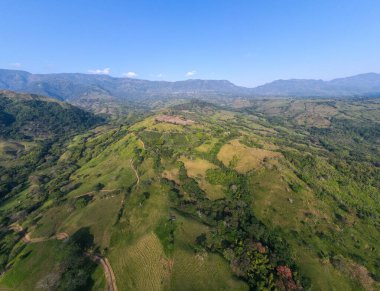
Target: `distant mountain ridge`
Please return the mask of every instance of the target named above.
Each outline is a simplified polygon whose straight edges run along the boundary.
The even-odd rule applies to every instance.
[[[25,71],[0,69],[0,89],[44,95],[61,100],[73,102],[80,100],[112,100],[116,101],[139,100],[149,98],[192,97],[206,96],[210,98],[215,95],[255,97],[329,97],[380,96],[380,74],[371,73],[336,79],[330,81],[294,79],[288,80],[278,80],[253,88],[238,86],[226,80],[204,80],[194,79],[174,82],[162,81],[152,81],[128,78],[118,78],[105,75],[101,75],[74,73],[44,74],[32,74]]]
[[[192,96],[203,93],[220,94],[240,94],[243,92],[248,95],[249,89],[237,86],[226,80],[190,80],[173,82],[161,81],[152,81],[128,78],[117,78],[106,75],[83,74],[77,73],[43,74],[32,74],[24,71],[8,70],[0,69],[0,89],[32,93],[49,96],[61,100],[74,101],[80,99],[105,99],[128,100],[138,99],[150,97],[160,97],[172,95],[179,95]]]
[[[372,73],[365,74],[362,74],[350,77],[334,79],[329,81],[306,79],[277,80],[252,89],[251,91],[254,95],[263,96],[285,96],[308,97],[340,97],[338,96],[347,97],[365,95],[369,96],[376,95],[380,96],[380,74]]]

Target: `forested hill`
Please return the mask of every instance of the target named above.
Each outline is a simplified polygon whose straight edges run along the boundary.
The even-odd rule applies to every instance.
[[[23,190],[27,182],[28,177],[39,167],[44,164],[47,165],[53,164],[58,158],[62,149],[62,145],[72,136],[87,130],[102,122],[103,118],[97,116],[69,104],[33,94],[23,94],[2,90],[0,96],[0,200],[13,195],[13,194]]]
[[[88,112],[73,106],[69,104],[33,94],[23,94],[2,90],[0,93],[0,137],[4,138],[23,139],[31,140],[37,138],[42,139],[48,139],[53,138],[58,135],[63,136],[67,134],[74,133],[84,130],[100,122],[102,119]]]

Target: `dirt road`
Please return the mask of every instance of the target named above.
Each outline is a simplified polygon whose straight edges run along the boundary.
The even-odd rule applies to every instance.
[[[136,186],[137,185],[138,185],[140,181],[140,179],[138,173],[133,164],[133,160],[131,157],[130,162],[131,167],[135,173],[137,180]]]
[[[103,267],[103,269],[107,283],[108,287],[108,291],[117,291],[116,279],[112,268],[107,258],[104,258],[98,255],[94,254],[90,254],[86,253],[93,261],[99,264]]]

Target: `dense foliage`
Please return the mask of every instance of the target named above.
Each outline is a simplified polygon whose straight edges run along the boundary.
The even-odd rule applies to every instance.
[[[58,137],[62,137],[88,129],[103,120],[90,113],[68,104],[60,103],[46,99],[37,99],[25,100],[21,99],[7,98],[6,93],[0,93],[0,137],[22,140],[36,139],[41,138],[46,139]]]

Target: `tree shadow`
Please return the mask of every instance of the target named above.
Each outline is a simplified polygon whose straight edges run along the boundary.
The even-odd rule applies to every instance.
[[[78,245],[83,252],[84,252],[91,248],[94,244],[94,237],[92,233],[90,231],[89,227],[83,227],[78,230],[70,237],[70,241]]]

